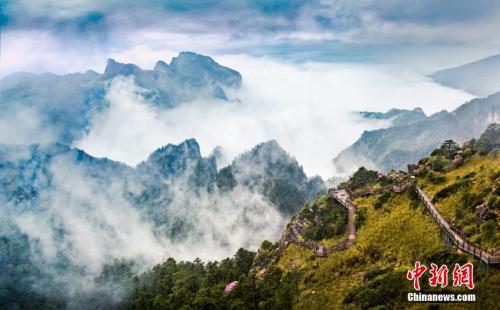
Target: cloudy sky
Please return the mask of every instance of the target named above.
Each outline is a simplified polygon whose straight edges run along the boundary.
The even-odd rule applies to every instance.
[[[2,47],[2,62],[1,75],[17,70],[69,72],[91,68],[102,71],[104,64],[103,58],[111,57],[135,62],[146,66],[160,58],[165,59],[182,50],[192,50],[212,55],[244,52],[253,55],[269,55],[300,61],[409,62],[427,70],[465,62],[498,52],[500,40],[497,31],[500,27],[500,2],[495,0],[439,0],[400,1],[396,0],[204,0],[147,0],[143,1],[123,0],[4,0],[1,5]]]

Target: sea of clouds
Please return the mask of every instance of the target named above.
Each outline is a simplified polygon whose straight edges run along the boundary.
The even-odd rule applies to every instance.
[[[399,67],[377,65],[342,63],[293,63],[269,58],[253,57],[246,55],[217,56],[217,62],[240,71],[244,79],[241,89],[229,93],[230,102],[210,100],[191,102],[167,111],[156,109],[141,94],[141,89],[136,86],[132,78],[118,78],[112,84],[106,97],[111,104],[108,110],[94,119],[90,133],[74,145],[96,156],[106,157],[134,165],[145,159],[150,152],[167,143],[178,143],[192,136],[200,143],[203,154],[208,155],[216,146],[221,146],[228,161],[244,151],[263,141],[274,139],[286,150],[296,157],[308,175],[319,175],[326,179],[337,174],[330,160],[342,150],[354,142],[364,130],[371,130],[389,125],[389,123],[362,120],[356,112],[361,111],[386,111],[391,108],[423,108],[427,115],[445,109],[451,110],[471,98],[470,94],[438,85],[425,77]]]

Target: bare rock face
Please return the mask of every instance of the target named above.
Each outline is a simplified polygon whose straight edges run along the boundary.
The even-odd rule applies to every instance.
[[[323,244],[319,244],[316,249],[315,254],[316,256],[321,257],[326,257],[327,255],[327,253],[324,245]]]
[[[454,167],[457,167],[462,163],[463,159],[461,155],[458,154],[453,158],[452,163]]]
[[[407,169],[410,174],[415,174],[418,169],[419,169],[419,165],[417,164],[410,163],[409,165],[408,163]]]
[[[392,191],[396,193],[402,193],[406,191],[408,187],[408,185],[406,184],[403,184],[399,185],[393,185],[392,187]]]
[[[287,266],[292,269],[299,269],[300,267],[300,262],[297,260],[292,260],[292,262],[291,260]]]
[[[477,206],[476,205],[475,211],[476,219],[476,223],[478,226],[482,224],[484,221],[488,213],[489,209],[487,204],[486,202],[482,204]]]

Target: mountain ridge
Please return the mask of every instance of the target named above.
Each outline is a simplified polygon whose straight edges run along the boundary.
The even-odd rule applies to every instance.
[[[401,109],[392,108],[386,112],[371,112],[365,111],[359,112],[362,118],[370,120],[386,120],[390,121],[392,126],[402,126],[418,122],[426,119],[427,117],[422,108],[417,107],[411,110]]]
[[[89,132],[93,117],[106,110],[109,106],[106,96],[111,81],[118,76],[132,76],[136,85],[143,90],[142,94],[153,106],[163,109],[170,109],[185,103],[201,99],[230,101],[226,93],[230,89],[238,89],[242,83],[241,73],[216,63],[212,58],[191,52],[182,52],[167,65],[164,61],[161,65],[154,66],[157,70],[145,70],[134,64],[128,64],[120,63],[112,59],[108,59],[106,67],[102,74],[89,70],[83,73],[73,73],[62,75],[47,73],[38,74],[30,73],[13,73],[2,78],[0,85],[0,108],[4,110],[4,115],[15,115],[18,111],[30,110],[41,126],[40,131],[50,129],[54,135],[52,142],[60,142],[68,145],[82,137]]]
[[[500,79],[500,54],[497,54],[462,65],[438,71],[429,76],[442,85],[464,90],[482,97],[487,96],[496,92],[500,91],[500,83],[498,82]]]
[[[417,161],[437,147],[443,140],[450,139],[460,142],[470,139],[481,134],[486,128],[489,123],[498,122],[500,116],[500,92],[484,98],[477,98],[463,104],[451,112],[443,111],[434,114],[414,123],[363,132],[360,138],[332,160],[340,173],[354,170],[360,166],[387,171],[394,169],[404,169],[407,163]]]

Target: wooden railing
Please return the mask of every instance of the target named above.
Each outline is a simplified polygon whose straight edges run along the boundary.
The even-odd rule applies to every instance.
[[[338,202],[342,206],[348,210],[348,226],[346,230],[346,239],[333,247],[328,248],[317,242],[307,240],[299,241],[293,228],[286,229],[274,254],[268,262],[272,263],[276,262],[290,244],[294,244],[314,250],[317,256],[327,256],[332,253],[350,248],[356,242],[356,231],[355,216],[357,209],[351,199],[353,193],[345,189],[330,188],[327,193]],[[494,253],[482,248],[477,244],[471,242],[447,221],[438,211],[427,195],[417,186],[415,186],[415,191],[442,230],[454,244],[457,248],[476,257],[487,264],[500,264],[500,252],[497,247]],[[254,265],[251,270],[256,271],[258,267]],[[266,270],[264,267],[261,274],[265,274]],[[318,252],[319,248],[323,251]],[[289,234],[288,238],[284,237]]]
[[[493,253],[482,248],[478,245],[469,241],[466,237],[462,235],[451,225],[446,220],[438,211],[428,196],[424,193],[420,187],[416,186],[415,189],[416,193],[430,212],[433,217],[442,230],[449,238],[455,245],[459,249],[476,257],[487,264],[500,264],[500,256],[497,252]]]

